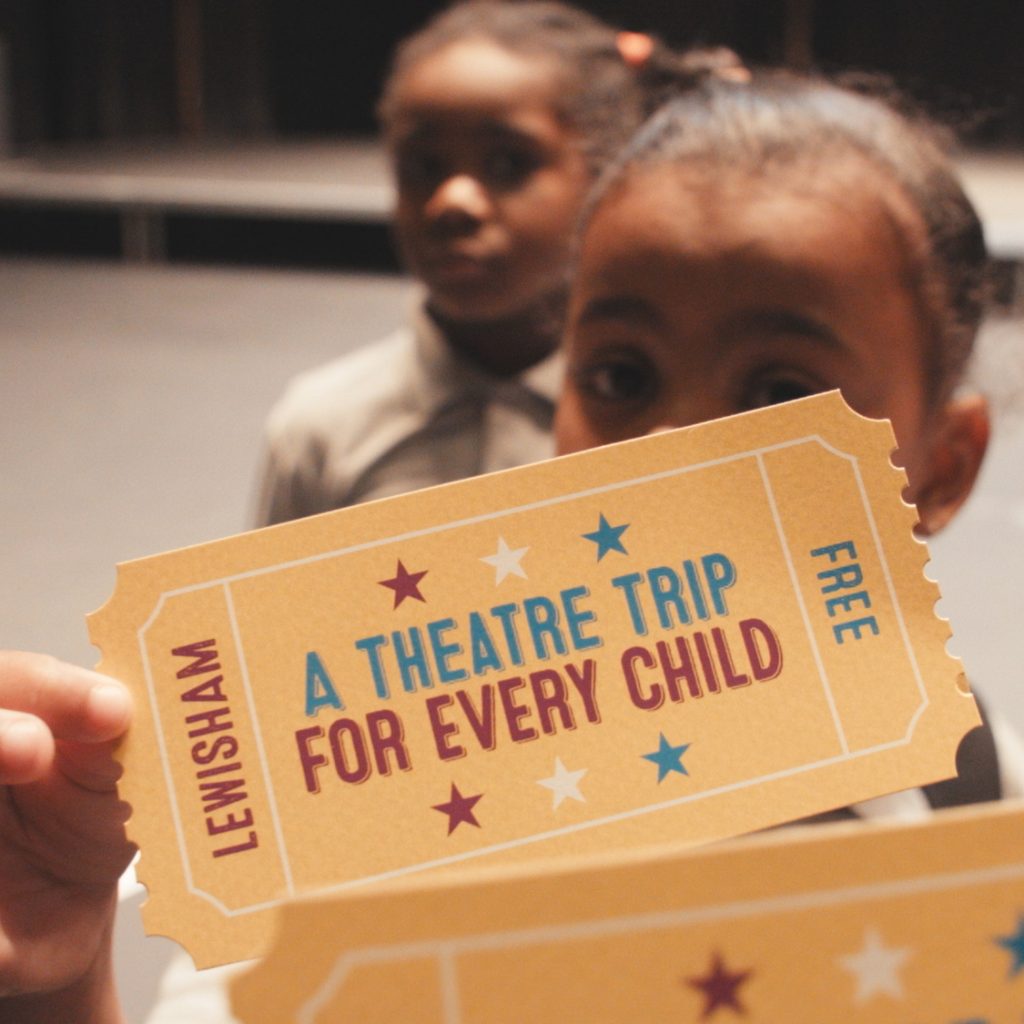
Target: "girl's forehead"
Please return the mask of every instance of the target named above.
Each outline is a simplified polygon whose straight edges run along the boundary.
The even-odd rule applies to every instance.
[[[501,110],[521,106],[555,106],[562,82],[557,63],[544,55],[516,52],[484,36],[474,36],[451,42],[425,55],[403,71],[395,87],[396,116],[412,116],[421,111],[457,113],[462,110],[492,109]]]
[[[683,249],[697,255],[703,251],[724,252],[762,241],[774,241],[777,248],[820,249],[824,255],[853,236],[864,246],[908,258],[919,250],[925,226],[896,184],[882,172],[852,158],[824,167],[813,159],[770,168],[727,167],[712,161],[696,160],[679,163],[656,163],[631,167],[612,185],[593,210],[584,232],[583,249],[593,240],[604,247],[611,237],[653,247]],[[610,220],[617,223],[609,232],[602,229]],[[631,226],[623,237],[622,224]]]

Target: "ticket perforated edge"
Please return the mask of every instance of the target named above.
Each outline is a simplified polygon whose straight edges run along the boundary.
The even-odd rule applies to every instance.
[[[906,477],[889,461],[894,442],[888,423],[861,418],[835,393],[336,512],[120,565],[113,598],[88,621],[104,670],[133,686],[138,718],[122,748],[122,795],[134,808],[128,832],[141,848],[138,876],[148,888],[145,927],[180,941],[200,966],[247,958],[265,949],[275,907],[301,893],[326,893],[482,859],[508,860],[639,846],[672,838],[698,842],[735,835],[952,775],[958,741],[979,720],[958,662],[946,653],[949,625],[935,615],[938,587],[924,575],[927,548],[912,535],[916,514],[901,498]]]

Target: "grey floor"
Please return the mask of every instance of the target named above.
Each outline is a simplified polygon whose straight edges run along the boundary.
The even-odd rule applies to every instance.
[[[410,285],[398,278],[65,262],[0,260],[0,569],[0,646],[45,650],[88,666],[98,658],[87,637],[84,615],[102,604],[114,589],[115,563],[239,531],[249,523],[263,418],[288,377],[382,334],[402,320]],[[989,331],[982,375],[996,390],[1001,407],[1000,428],[980,486],[960,520],[934,544],[932,570],[947,595],[939,607],[953,621],[955,649],[987,696],[1024,732],[1024,699],[1016,643],[1022,620],[1024,563],[1024,431],[1016,411],[1024,333],[1020,320],[1008,320]],[[121,921],[118,946],[130,1019],[139,1021],[170,943],[141,937],[137,917],[129,912]]]
[[[96,659],[85,632],[83,614],[103,603],[114,587],[114,563],[236,532],[248,524],[264,416],[289,376],[383,333],[401,320],[409,285],[396,278],[169,268],[151,269],[114,264],[3,261],[0,267],[0,518],[4,531],[0,548],[5,584],[0,593],[0,644],[47,650],[85,664]]]

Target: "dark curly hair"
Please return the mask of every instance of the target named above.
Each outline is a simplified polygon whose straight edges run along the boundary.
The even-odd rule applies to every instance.
[[[644,48],[631,59],[628,45],[623,45],[623,33],[593,15],[556,0],[464,0],[449,7],[400,44],[395,53],[378,108],[378,116],[385,133],[394,116],[396,86],[405,72],[419,61],[457,41],[474,37],[486,38],[515,53],[547,58],[562,79],[556,113],[580,138],[590,171],[595,174],[626,142],[649,115],[669,97],[698,83],[711,73],[742,66],[735,52],[722,48],[677,53],[653,37],[639,36]]]

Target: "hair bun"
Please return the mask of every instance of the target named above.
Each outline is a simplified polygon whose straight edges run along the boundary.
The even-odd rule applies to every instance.
[[[615,42],[618,50],[624,62],[631,67],[640,69],[649,60],[654,49],[654,41],[651,36],[644,33],[629,31],[622,31],[617,34]]]

